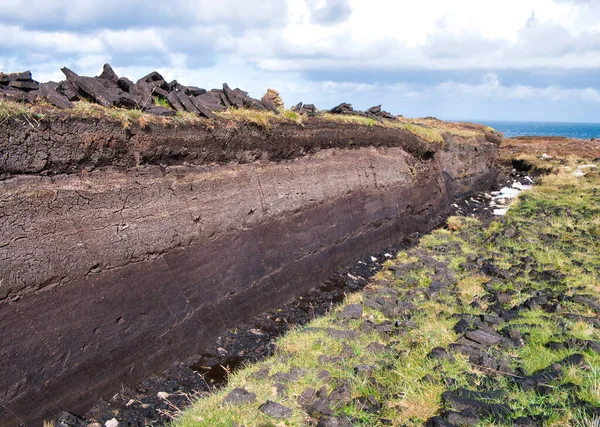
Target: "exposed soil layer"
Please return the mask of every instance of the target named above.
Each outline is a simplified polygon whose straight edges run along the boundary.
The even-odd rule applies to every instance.
[[[128,168],[144,165],[197,165],[233,162],[246,163],[258,160],[280,161],[300,157],[323,149],[371,147],[400,147],[417,158],[427,157],[440,150],[439,143],[427,143],[405,129],[337,123],[313,118],[303,124],[275,123],[268,130],[256,125],[241,125],[237,122],[219,119],[192,126],[163,125],[149,124],[143,129],[136,125],[125,129],[121,122],[90,118],[80,118],[64,115],[37,122],[35,126],[14,120],[8,121],[0,127],[0,177],[12,174],[50,174],[82,172],[105,166]],[[485,141],[499,144],[500,140],[498,134],[488,131],[480,125],[474,128],[481,133],[480,142]],[[461,139],[447,134],[445,138],[463,143]]]
[[[183,409],[199,396],[206,395],[226,383],[228,375],[239,367],[272,355],[274,348],[274,340],[292,327],[304,325],[316,317],[324,315],[344,299],[347,294],[364,289],[373,275],[380,271],[384,262],[390,259],[400,250],[406,250],[419,241],[420,233],[415,233],[390,247],[381,249],[337,273],[309,292],[279,307],[271,309],[223,333],[198,356],[183,362],[176,362],[170,369],[142,380],[134,386],[122,388],[107,401],[101,400],[77,422],[84,424],[98,422],[102,424],[114,418],[122,425],[138,426],[168,424],[175,407]],[[486,222],[493,220],[492,210],[487,207],[489,201],[485,196],[487,192],[480,192],[456,200],[449,213],[455,215],[466,215],[476,217]],[[531,184],[525,172],[505,169],[500,171],[498,179],[489,189],[496,190],[516,182]],[[73,421],[77,416],[71,415]]]
[[[3,375],[0,381],[0,424],[36,423],[66,410],[82,414],[101,397],[108,399],[121,384],[132,384],[171,365],[175,359],[197,355],[222,332],[306,292],[352,260],[399,241],[411,233],[427,231],[440,222],[457,196],[488,187],[494,179],[497,145],[483,136],[466,140],[448,135],[444,145],[427,143],[404,130],[310,123],[304,127],[283,125],[268,132],[251,126],[217,127],[124,129],[115,124],[90,120],[42,123],[38,129],[11,123],[2,127],[1,168],[7,179],[0,181],[0,225],[3,231],[0,244],[0,342],[4,343],[0,357]]]

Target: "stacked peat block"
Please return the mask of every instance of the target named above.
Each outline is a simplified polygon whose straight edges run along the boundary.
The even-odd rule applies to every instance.
[[[300,114],[305,114],[311,116],[315,116],[318,112],[318,111],[314,105],[315,104],[304,104],[301,102],[291,108],[291,111],[293,111]]]
[[[384,119],[396,119],[396,117],[390,113],[381,109],[381,105],[374,106],[365,111],[354,110],[351,104],[347,103],[342,103],[328,111],[332,114],[353,115],[363,117],[372,118],[377,120]]]
[[[238,88],[232,89],[225,83],[222,89],[207,90],[192,86],[185,86],[175,81],[168,82],[156,71],[149,74],[134,82],[125,77],[119,77],[109,64],[105,64],[102,73],[96,77],[80,76],[66,67],[61,69],[67,78],[60,83],[50,82],[41,84],[33,80],[30,72],[6,74],[0,73],[0,97],[17,101],[33,103],[43,100],[61,109],[74,108],[74,101],[86,100],[107,107],[116,107],[141,110],[147,113],[160,116],[172,116],[180,112],[189,112],[205,118],[216,118],[214,112],[223,111],[229,108],[250,109],[279,113],[279,106],[276,102],[282,102],[275,90],[269,93],[260,100],[250,97],[248,93]],[[154,99],[161,100],[160,105],[155,105]]]

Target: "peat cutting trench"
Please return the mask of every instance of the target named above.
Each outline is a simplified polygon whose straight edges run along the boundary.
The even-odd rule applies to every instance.
[[[375,254],[378,262],[385,260],[385,247],[392,251],[416,234],[433,229],[453,210],[452,203],[496,184],[499,135],[471,124],[472,137],[443,132],[443,142],[429,142],[404,129],[327,122],[314,117],[302,125],[278,123],[268,129],[216,119],[213,124],[177,127],[156,125],[124,129],[118,122],[66,117],[30,125],[11,120],[0,126],[0,259],[3,265],[0,275],[0,425],[36,425],[65,411],[97,420],[117,400],[159,399],[157,392],[205,390],[225,374],[219,367],[268,355],[272,338],[286,330],[286,319],[301,324],[343,298],[344,292],[361,288],[375,267],[367,261]],[[138,424],[140,416],[160,421],[160,403],[145,402],[129,421]],[[340,268],[366,256],[367,262],[337,276]],[[250,325],[242,334],[231,331],[243,324]],[[190,366],[205,374],[206,382]]]

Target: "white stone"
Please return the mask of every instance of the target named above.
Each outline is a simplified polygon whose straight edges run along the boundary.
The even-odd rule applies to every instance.
[[[582,170],[586,169],[597,168],[597,165],[593,164],[587,164],[585,165],[581,165],[577,167],[577,169]]]
[[[501,195],[504,197],[511,198],[515,198],[519,195],[520,191],[520,190],[514,188],[504,187],[500,190]]]
[[[503,208],[505,209],[494,209],[493,214],[498,216],[502,216],[506,214],[508,210],[508,208]]]
[[[391,254],[387,253],[386,253],[383,255],[387,258],[393,258],[393,256]]]
[[[586,175],[586,172],[584,172],[581,170],[577,170],[573,172],[572,171],[572,175],[576,177],[582,177]]]
[[[553,157],[547,154],[548,153],[543,153],[540,157],[540,158],[545,160],[550,159]]]
[[[107,421],[106,420],[105,427],[118,427],[119,424],[115,417],[114,418]]]
[[[371,261],[373,262],[377,262],[378,260],[376,257],[372,256],[371,257]]]
[[[519,190],[524,191],[526,191],[531,190],[532,186],[528,185],[524,185],[518,182],[514,182],[512,187]]]

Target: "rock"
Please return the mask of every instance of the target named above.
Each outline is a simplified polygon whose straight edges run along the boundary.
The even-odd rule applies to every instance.
[[[446,349],[445,349],[441,347],[434,347],[436,348],[432,349],[428,356],[430,358],[436,360],[446,360],[450,362],[454,362],[455,360],[454,356]]]
[[[8,85],[10,81],[32,81],[32,75],[30,71],[23,71],[25,72],[20,72],[5,74],[0,72],[0,84],[4,85]]]
[[[125,77],[122,77],[117,80],[117,86],[122,90],[126,92],[131,94],[135,94],[135,83],[134,83],[129,79]]]
[[[422,377],[419,381],[421,382],[428,383],[432,384],[436,382],[436,380],[434,376],[430,374],[426,374],[426,375]]]
[[[105,422],[105,427],[118,427],[119,424],[115,417]]]
[[[476,330],[467,332],[465,335],[468,339],[484,346],[491,346],[496,344],[501,341],[501,337],[499,334],[490,332],[489,331],[485,331],[481,329]]]
[[[13,80],[9,82],[8,86],[12,88],[21,90],[29,92],[30,91],[37,90],[39,86],[39,83],[34,81],[29,81]]]
[[[326,356],[322,355],[324,356],[319,356],[318,361],[320,365],[331,364],[341,363],[343,361],[343,357],[341,356]]]
[[[333,107],[329,112],[333,114],[342,114],[346,113],[355,112],[354,111],[351,104],[347,103],[342,103],[337,106]]]
[[[314,418],[320,418],[324,416],[327,417],[335,415],[333,411],[330,407],[330,400],[324,397],[320,397],[302,408],[307,412],[307,414]]]
[[[61,94],[57,91],[59,84],[54,82],[49,82],[40,84],[39,91],[39,95],[46,100],[51,104],[58,108],[63,109],[69,109],[74,107],[74,104],[67,99],[67,97]]]
[[[471,410],[467,409],[460,412],[448,411],[445,416],[448,422],[461,426],[474,426],[479,424],[480,420],[479,416],[475,412]]]
[[[240,109],[244,108],[243,97],[241,97],[228,86],[226,82],[223,85],[223,92],[225,96],[230,104],[231,105],[239,109]]]
[[[380,113],[381,111],[381,105],[377,105],[372,107],[367,110],[367,113],[376,114]]]
[[[377,342],[372,342],[367,346],[367,350],[371,352],[372,353],[377,354],[385,352],[390,350],[389,348],[384,345]]]
[[[338,313],[338,318],[341,319],[361,319],[362,317],[363,312],[363,308],[361,304],[352,304],[347,306],[346,306],[341,313]]]
[[[202,102],[202,101],[203,100],[198,97],[190,97],[191,101],[198,111],[199,111],[200,115],[206,118],[212,119],[216,119],[216,116],[207,105]]]
[[[98,77],[101,79],[107,80],[117,84],[119,80],[119,78],[112,68],[107,62],[106,64],[104,64],[102,73]]]
[[[540,371],[536,371],[533,375],[513,379],[525,392],[533,390],[550,383],[562,379],[564,375],[560,365],[556,364],[549,367]]]
[[[336,417],[334,418],[328,418],[324,420],[319,421],[319,422],[316,427],[353,427],[353,424],[345,417]]]
[[[512,410],[506,404],[498,404],[488,403],[468,397],[464,397],[454,392],[444,392],[442,398],[446,404],[454,409],[462,412],[463,411],[468,410],[480,416],[487,417],[491,416],[496,417],[502,417],[511,414]]]
[[[177,89],[177,86],[180,84],[176,81],[178,80],[174,80],[168,83],[169,90],[167,91],[171,92]]]
[[[208,92],[204,89],[193,86],[189,86],[185,89],[185,93],[189,96],[197,96],[202,95],[207,93]]]
[[[103,106],[108,108],[112,106],[119,105],[119,96],[113,91],[108,90],[97,78],[85,77],[81,77],[66,67],[61,69],[70,83],[77,88],[79,92],[92,99]]]
[[[80,98],[77,88],[69,81],[63,81],[58,84],[57,91],[62,94],[70,101],[78,101]]]
[[[165,79],[158,72],[154,71],[145,76],[138,80],[137,83],[138,84],[141,82],[156,82],[165,81]]]
[[[348,403],[351,399],[350,388],[347,382],[343,382],[335,387],[331,393],[329,394],[328,398],[331,403],[337,407],[340,407]]]
[[[222,404],[250,404],[255,402],[256,398],[256,394],[248,391],[242,388],[235,388],[223,399]]]
[[[179,99],[176,92],[174,91],[173,91],[168,93],[167,98],[168,101],[172,108],[174,109],[178,112],[183,112],[187,110],[185,108]]]
[[[154,86],[152,90],[153,95],[160,96],[165,99],[167,99],[169,92],[166,90],[158,86]]]
[[[315,389],[309,388],[303,391],[299,397],[298,396],[297,403],[303,408],[313,403],[316,399],[317,398]]]
[[[215,95],[211,93],[207,93],[195,97],[198,99],[212,111],[223,111],[227,108],[221,103],[219,95],[215,96]]]
[[[513,426],[518,427],[537,427],[542,425],[542,424],[528,417],[520,417],[516,419],[515,419],[513,423]]]
[[[428,427],[459,427],[455,425],[454,425],[440,417],[433,417],[427,421],[425,425]]]
[[[572,297],[572,301],[582,305],[586,306],[597,313],[600,313],[600,304],[589,296],[587,295],[581,295],[577,294]]]
[[[354,352],[353,348],[347,345],[344,345],[342,351],[341,356],[344,358],[351,358],[355,356],[355,352]]]
[[[374,370],[374,367],[371,365],[360,364],[362,365],[357,365],[354,369],[355,374],[360,375],[370,376]]]
[[[250,97],[245,97],[243,100],[244,107],[249,109],[253,109],[261,111],[265,111],[267,110],[265,106],[263,105],[261,101]]]
[[[277,419],[286,419],[292,416],[292,409],[286,407],[275,402],[267,401],[266,403],[262,404],[259,408],[260,411],[267,415]]]
[[[276,106],[270,99],[265,99],[263,96],[262,104],[267,110],[272,112],[276,114],[279,114],[280,112],[278,108]]]
[[[183,106],[186,110],[186,111],[194,113],[199,113],[198,109],[196,108],[189,97],[184,93],[180,91],[175,91],[176,95],[178,99]]]
[[[352,401],[357,409],[368,413],[377,413],[381,410],[382,406],[377,400],[374,396],[371,395],[366,397],[359,397],[352,400]]]
[[[298,367],[292,367],[288,373],[279,372],[271,376],[271,380],[285,383],[293,381],[297,381],[301,377],[302,377],[306,374],[306,370]]]
[[[492,264],[488,262],[487,262],[482,265],[481,271],[486,275],[494,278],[498,278],[502,279],[507,280],[511,278],[511,274],[507,271],[503,270]]]
[[[62,412],[60,416],[56,419],[55,427],[86,427],[87,423],[83,420],[76,416],[67,412]]]

